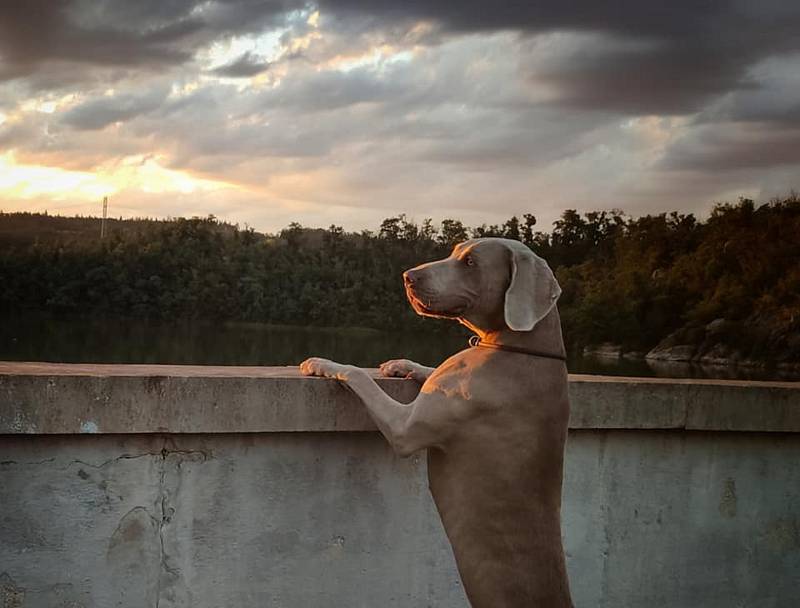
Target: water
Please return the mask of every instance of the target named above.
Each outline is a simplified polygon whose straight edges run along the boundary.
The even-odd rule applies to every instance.
[[[199,321],[151,322],[141,320],[85,319],[26,317],[5,320],[0,326],[0,360],[64,362],[73,363],[127,363],[225,365],[296,365],[310,356],[318,356],[371,368],[388,359],[406,357],[428,365],[434,365],[466,346],[466,335],[397,332],[385,332],[361,328],[325,328],[269,325],[265,324]]]
[[[309,356],[318,356],[365,367],[374,367],[387,359],[408,358],[429,366],[435,366],[452,354],[466,347],[467,331],[449,333],[429,332],[380,331],[360,328],[327,328],[280,326],[252,323],[177,321],[173,323],[103,319],[67,319],[55,317],[25,316],[5,319],[0,324],[0,360],[81,363],[130,363],[220,365],[296,365]],[[569,370],[574,373],[626,376],[696,377],[739,379],[799,379],[777,371],[728,366],[714,367],[571,356],[568,361]]]

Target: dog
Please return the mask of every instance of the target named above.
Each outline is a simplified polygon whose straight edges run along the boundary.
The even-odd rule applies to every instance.
[[[378,428],[401,458],[427,448],[429,487],[450,542],[467,597],[474,608],[572,608],[561,535],[560,513],[564,455],[569,415],[565,353],[557,307],[560,288],[548,264],[519,241],[496,238],[476,238],[457,245],[449,257],[408,270],[402,275],[409,303],[419,315],[456,320],[476,333],[469,347],[432,369],[401,358],[381,364],[383,375],[409,377],[422,383],[419,394],[411,404],[401,404],[385,394],[363,369],[318,358],[309,358],[299,366],[303,374],[339,379],[361,398]]]

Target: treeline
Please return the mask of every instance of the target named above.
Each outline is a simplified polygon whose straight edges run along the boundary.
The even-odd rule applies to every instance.
[[[551,263],[563,289],[560,306],[566,339],[572,348],[613,341],[629,351],[647,351],[677,329],[689,333],[712,322],[725,325],[724,340],[753,356],[800,360],[800,200],[795,194],[758,207],[749,199],[717,205],[704,223],[690,214],[668,213],[632,218],[620,212],[564,212],[549,233],[536,230],[535,216],[512,217],[502,225],[468,227],[451,218],[436,226],[428,219],[418,224],[402,215],[384,220],[376,232],[349,233],[336,226],[313,230],[293,223],[276,235],[267,235],[217,221],[214,217],[164,221],[116,220],[103,241],[99,240],[99,219],[55,218],[39,214],[0,214],[0,306],[5,314],[31,311],[165,319],[222,319],[297,325],[364,326],[383,329],[418,328],[448,331],[447,324],[416,317],[406,303],[400,278],[403,269],[446,255],[454,243],[476,236],[501,236],[522,241]]]

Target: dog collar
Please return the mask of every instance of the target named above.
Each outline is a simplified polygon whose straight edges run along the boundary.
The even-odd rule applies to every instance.
[[[468,342],[470,347],[478,347],[489,348],[530,355],[531,356],[554,359],[562,361],[566,361],[566,357],[558,354],[546,353],[525,348],[486,342],[482,341],[479,336],[471,336]]]

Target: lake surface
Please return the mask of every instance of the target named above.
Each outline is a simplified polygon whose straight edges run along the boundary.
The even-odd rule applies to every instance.
[[[465,330],[460,334],[428,332],[381,331],[357,328],[330,328],[278,326],[255,323],[219,323],[203,321],[149,322],[136,319],[123,320],[42,318],[34,315],[14,318],[3,318],[0,324],[0,360],[81,363],[131,363],[221,365],[296,365],[309,356],[318,356],[365,367],[375,367],[383,361],[394,358],[408,358],[434,367],[449,356],[465,347],[469,333]],[[740,379],[799,379],[775,370],[729,367],[703,367],[685,364],[671,364],[571,356],[567,366],[572,373],[632,376],[697,377]]]

